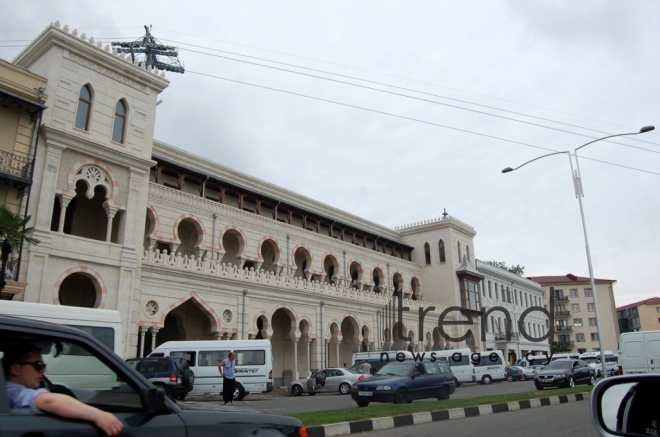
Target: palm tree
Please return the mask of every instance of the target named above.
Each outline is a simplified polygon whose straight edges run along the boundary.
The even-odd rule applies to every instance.
[[[15,214],[6,207],[3,203],[0,207],[0,249],[2,261],[0,275],[0,292],[6,284],[5,277],[6,267],[9,256],[13,251],[19,251],[23,240],[31,244],[37,244],[40,242],[30,236],[34,231],[34,227],[26,228],[26,227],[31,218],[30,216],[21,217],[19,214]]]

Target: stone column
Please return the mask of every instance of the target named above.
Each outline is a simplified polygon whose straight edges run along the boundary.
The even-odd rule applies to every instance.
[[[323,347],[324,347],[323,354],[324,359],[322,363],[321,362],[319,368],[325,367],[328,366],[329,362],[330,362],[329,351],[330,351],[328,345],[329,347],[330,340],[324,338],[324,342]]]
[[[72,197],[65,195],[60,195],[59,198],[61,207],[59,220],[58,233],[63,233],[63,229],[66,215],[66,210],[72,199]]]
[[[341,341],[337,340],[335,340],[334,343],[335,343],[336,351],[336,367],[340,368],[342,367],[340,361],[340,356],[339,351],[340,353],[340,347]]]
[[[105,240],[106,242],[110,242],[111,241],[112,231],[112,227],[114,216],[115,216],[118,209],[114,207],[107,204],[107,201],[104,205],[104,208],[106,212],[108,219],[107,223],[106,236]]]
[[[217,340],[221,340],[224,334],[223,332],[218,331],[212,333],[214,336],[216,341]]]
[[[306,375],[309,375],[311,372],[311,356],[310,347],[312,340],[311,338],[305,338],[304,340],[306,344],[306,358],[307,356],[306,362],[307,364]]]
[[[156,336],[160,328],[156,328],[152,327],[148,329],[150,329],[152,335],[151,342],[151,348],[152,352],[155,348],[156,338]]]
[[[294,361],[293,376],[293,380],[298,380],[299,378],[298,363],[298,353],[297,349],[298,345],[298,338],[293,338],[295,339],[291,339],[293,346],[293,355]]]
[[[149,328],[140,325],[139,330],[139,335],[140,347],[139,358],[144,357],[145,345],[145,335]]]

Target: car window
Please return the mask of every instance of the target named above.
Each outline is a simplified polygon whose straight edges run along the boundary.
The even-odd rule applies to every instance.
[[[423,363],[418,363],[416,364],[415,365],[415,369],[413,369],[423,375],[426,374],[426,371],[424,366]]]
[[[90,349],[87,345],[68,341],[54,341],[51,337],[48,341],[38,342],[42,348],[42,360],[47,364],[45,375],[52,385],[53,392],[72,395],[80,401],[106,411],[112,412],[129,411],[142,411],[142,405],[138,388],[134,386],[130,379],[125,379],[121,370],[107,364],[101,358],[94,349]]]
[[[236,365],[242,365],[240,366],[249,365],[265,365],[265,350],[242,350],[240,351],[236,351]]]
[[[425,369],[427,374],[430,374],[435,375],[440,373],[440,371],[436,365],[435,363],[423,363]]]
[[[376,372],[377,375],[400,376],[408,376],[411,374],[414,364],[412,363],[388,363]]]
[[[222,350],[218,351],[199,351],[198,367],[206,367],[210,366],[217,367],[221,361],[228,357],[230,350]]]
[[[169,354],[173,358],[182,358],[186,360],[188,362],[189,366],[193,366],[194,368],[196,361],[196,352],[194,351],[174,351]]]
[[[450,367],[445,363],[436,363],[437,366],[441,373],[452,373]]]

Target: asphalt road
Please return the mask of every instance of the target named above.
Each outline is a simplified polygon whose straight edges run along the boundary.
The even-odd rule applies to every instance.
[[[521,437],[537,436],[552,437],[578,436],[583,437],[598,437],[591,420],[589,402],[584,400],[579,402],[514,411],[482,416],[394,428],[395,429],[373,431],[360,434],[361,437],[400,437],[405,436],[424,437],[453,436]]]
[[[260,395],[253,396],[249,395],[243,401],[235,402],[234,407],[246,407],[267,413],[276,414],[286,414],[350,408],[358,408],[349,395],[329,394],[318,394],[314,396],[303,395],[298,397],[290,396],[272,397]],[[489,385],[473,384],[463,384],[452,394],[452,398],[467,398],[490,395],[519,393],[523,392],[536,391],[533,381],[495,382]],[[222,403],[219,395],[217,401],[204,402],[206,408],[215,408],[220,409],[227,408]],[[187,403],[192,407],[197,403],[192,400],[183,402],[184,407]],[[414,401],[417,402],[435,401],[435,399]],[[546,390],[548,395],[552,395],[552,390]],[[379,404],[371,404],[368,408]]]

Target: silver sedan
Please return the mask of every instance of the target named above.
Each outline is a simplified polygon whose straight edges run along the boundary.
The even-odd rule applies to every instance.
[[[297,380],[291,382],[288,387],[288,392],[295,396],[299,396],[305,393],[309,394],[308,381],[312,377],[315,381],[316,387],[311,395],[318,393],[333,393],[350,394],[351,385],[358,381],[365,379],[366,376],[349,369],[341,368],[325,368],[313,372],[311,376]],[[317,383],[317,374],[319,377]]]

